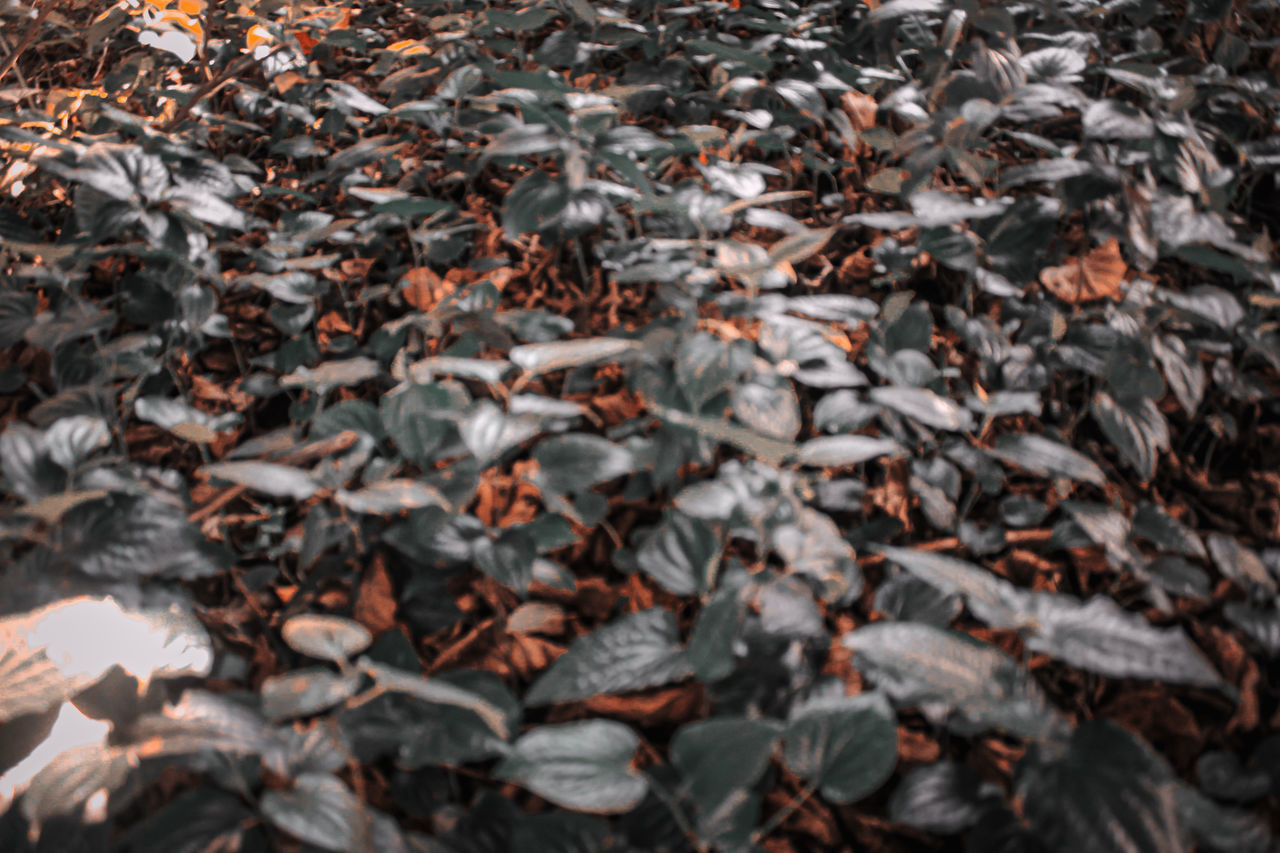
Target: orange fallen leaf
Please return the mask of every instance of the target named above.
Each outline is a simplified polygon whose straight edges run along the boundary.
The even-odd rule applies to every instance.
[[[1101,299],[1119,299],[1121,287],[1128,269],[1115,238],[1111,238],[1104,244],[1092,250],[1082,258],[1069,258],[1066,264],[1041,270],[1040,282],[1058,298],[1070,304],[1074,304]]]
[[[411,268],[401,279],[401,288],[405,299],[411,306],[420,311],[429,311],[454,292],[455,285],[447,281],[427,266]]]
[[[875,126],[878,105],[874,97],[858,91],[850,91],[843,94],[840,99],[841,108],[849,118],[855,131],[863,131]]]
[[[354,618],[376,636],[394,627],[397,602],[393,586],[384,561],[380,556],[375,556],[362,579],[353,612]]]

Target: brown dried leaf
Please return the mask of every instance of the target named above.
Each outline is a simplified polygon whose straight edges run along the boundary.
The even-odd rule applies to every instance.
[[[1065,302],[1072,304],[1107,298],[1119,300],[1121,288],[1128,269],[1115,238],[1111,238],[1104,244],[1092,250],[1082,258],[1069,258],[1067,264],[1046,268],[1040,272],[1040,282],[1054,295]]]
[[[864,93],[855,91],[849,91],[842,95],[840,101],[841,108],[848,116],[852,125],[856,131],[864,131],[876,125],[877,103],[873,97]]]
[[[374,557],[360,584],[357,598],[353,611],[354,618],[368,629],[375,637],[380,634],[394,627],[397,602],[394,589],[383,558],[380,554]]]
[[[401,279],[402,295],[411,306],[420,311],[429,311],[454,292],[455,285],[447,281],[427,266],[411,268]]]

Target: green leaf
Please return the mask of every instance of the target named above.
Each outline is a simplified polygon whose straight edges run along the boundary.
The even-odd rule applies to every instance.
[[[874,693],[864,693],[856,696],[819,699],[804,703],[790,718],[784,739],[783,760],[789,770],[819,787],[822,796],[831,802],[846,803],[860,799],[875,791],[891,776],[897,761],[898,740],[896,717],[884,696]]]
[[[698,435],[716,441],[731,444],[769,464],[778,464],[794,456],[798,450],[798,445],[759,434],[752,430],[737,426],[727,421],[713,418],[700,417],[652,403],[650,408],[665,421],[693,431]]]
[[[726,677],[733,671],[735,664],[734,646],[744,617],[744,607],[736,588],[730,589],[722,586],[700,612],[688,644],[688,657],[696,678],[704,683],[711,683]]]
[[[872,402],[887,407],[904,416],[936,429],[963,431],[971,429],[973,425],[973,417],[969,411],[952,401],[926,389],[897,386],[885,386],[871,389],[868,393]]]
[[[659,607],[623,616],[608,625],[575,640],[568,650],[531,686],[524,703],[530,707],[658,686],[685,678],[693,671],[686,654],[679,643],[674,614]]]
[[[502,740],[509,738],[516,722],[508,712],[494,704],[488,697],[438,678],[429,679],[377,663],[367,658],[359,660],[359,668],[374,678],[376,684],[384,689],[409,694],[427,702],[461,708],[472,712],[478,717]]]
[[[886,455],[898,456],[903,450],[902,446],[891,439],[860,435],[837,435],[833,436],[822,436],[804,442],[800,447],[796,458],[800,464],[817,467],[834,467],[859,464]]]
[[[596,337],[565,341],[525,344],[512,348],[508,354],[509,360],[531,377],[550,372],[616,361],[641,349],[641,342],[618,338]]]
[[[734,416],[745,425],[766,436],[785,441],[793,440],[801,429],[802,421],[799,402],[793,384],[782,376],[766,373],[756,375],[755,380],[734,384],[731,395],[731,405]]]
[[[208,477],[225,480],[255,491],[277,497],[287,497],[302,501],[310,497],[319,489],[319,484],[308,474],[294,467],[268,462],[246,461],[233,461],[205,465],[199,472]]]
[[[493,771],[497,778],[517,784],[558,805],[579,811],[607,814],[626,812],[640,804],[648,789],[648,781],[630,764],[640,740],[625,724],[606,720],[589,720],[558,725],[543,726],[524,735],[515,743],[510,754]]]
[[[1094,484],[1101,487],[1106,483],[1106,477],[1096,463],[1077,451],[1056,441],[1032,434],[1005,434],[996,439],[995,446],[988,451],[992,456],[1040,476],[1065,478]]]
[[[820,251],[839,229],[835,226],[822,229],[807,229],[787,236],[770,247],[768,251],[768,259],[771,264],[794,263],[805,260]]]
[[[503,412],[493,401],[483,400],[477,403],[459,427],[460,434],[467,447],[481,464],[487,465],[499,458],[502,454],[544,431],[541,421],[533,416],[513,416]]]
[[[439,415],[452,409],[452,398],[444,388],[436,384],[410,385],[400,393],[384,395],[380,404],[380,413],[382,424],[400,451],[408,458],[419,464],[429,463],[434,452],[447,435],[451,422]]]
[[[674,595],[689,595],[709,589],[712,585],[722,552],[722,545],[710,526],[701,520],[676,511],[668,511],[659,525],[643,542],[636,554],[637,565]]]
[[[899,706],[918,706],[931,719],[942,720],[950,709],[956,712],[949,722],[957,731],[975,733],[992,727],[1023,737],[1043,737],[1061,724],[1031,676],[1009,654],[963,633],[915,623],[873,623],[843,635],[842,642],[855,653],[855,664],[866,671]]]
[[[732,816],[766,770],[775,746],[782,732],[782,726],[773,720],[719,717],[683,725],[672,739],[670,750],[671,763],[682,773],[683,783],[698,810],[699,835],[714,837],[723,833],[726,825],[734,823]]]
[[[882,546],[878,549],[891,561],[944,593],[963,595],[970,611],[979,619],[993,628],[1022,628],[1030,617],[1030,609],[1023,592],[1003,579],[971,563],[949,556],[919,550]]]
[[[1234,537],[1222,533],[1214,532],[1207,537],[1208,549],[1216,566],[1223,575],[1236,581],[1248,590],[1260,590],[1266,594],[1275,595],[1277,591],[1277,583],[1256,553],[1243,545]]]
[[[1158,629],[1149,625],[1142,616],[1124,611],[1110,598],[1098,596],[1083,604],[1072,596],[1036,593],[1030,599],[1035,627],[1026,640],[1029,649],[1046,653],[1079,668],[1116,678],[1140,678],[1213,687],[1223,683],[1222,678],[1179,628]]]
[[[1160,451],[1169,449],[1170,437],[1168,423],[1152,399],[1146,397],[1120,402],[1104,391],[1095,393],[1091,407],[1091,412],[1106,436],[1118,449],[1123,457],[1137,472],[1145,483],[1153,479]]]
[[[355,796],[342,781],[327,773],[306,772],[296,777],[292,791],[268,790],[263,793],[260,803],[262,815],[274,826],[305,842],[335,853],[364,853],[372,848],[370,817],[360,799]]]
[[[984,786],[978,776],[967,766],[953,761],[943,761],[915,768],[908,773],[891,795],[888,806],[890,819],[928,832],[946,835],[957,833],[978,822],[993,796],[999,797],[998,789],[988,783]]]
[[[1032,748],[1016,768],[1015,783],[1018,796],[1023,800],[1025,818],[1050,851],[1094,851],[1101,853],[1189,853],[1190,843],[1178,807],[1175,781],[1169,768],[1134,736],[1110,721],[1086,721],[1072,733],[1065,746],[1053,744]]]
[[[770,544],[785,563],[789,572],[810,578],[816,583],[824,600],[831,601],[845,600],[847,596],[856,596],[861,588],[861,576],[855,558],[854,550],[830,516],[809,507],[802,507],[791,522],[777,526],[771,533]]]
[[[281,388],[294,388],[299,387],[315,390],[322,394],[334,387],[343,387],[355,385],[377,377],[380,373],[380,366],[376,360],[363,356],[343,360],[327,361],[315,368],[300,367],[292,373],[280,377],[279,382]]]
[[[550,437],[539,443],[533,454],[540,467],[540,478],[555,491],[573,493],[586,490],[595,485],[630,472],[635,469],[635,459],[630,451],[601,437],[585,433],[571,433]]]
[[[267,678],[260,687],[263,714],[272,720],[281,720],[310,715],[325,710],[354,695],[360,686],[361,678],[358,674],[340,675],[322,667],[315,667]]]
[[[450,501],[436,488],[419,480],[400,478],[389,480],[383,480],[355,491],[339,490],[333,497],[338,504],[353,512],[378,515],[382,515],[431,506],[437,506],[447,509],[451,507]]]

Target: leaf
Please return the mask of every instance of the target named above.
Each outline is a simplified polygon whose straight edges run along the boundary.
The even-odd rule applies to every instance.
[[[420,464],[430,461],[434,452],[448,433],[451,421],[438,415],[451,409],[452,399],[444,388],[436,384],[410,385],[399,394],[388,394],[382,398],[379,409],[382,424],[400,451],[408,458]]]
[[[894,19],[910,15],[926,15],[942,11],[945,7],[943,0],[890,0],[890,2],[882,4],[873,9],[866,17],[866,22],[871,23]]]
[[[1140,110],[1125,103],[1114,99],[1102,99],[1092,103],[1083,111],[1082,118],[1085,136],[1092,138],[1132,140],[1149,138],[1154,133],[1154,124],[1149,116]]]
[[[296,777],[292,791],[268,790],[263,793],[260,803],[261,813],[272,825],[305,842],[336,853],[362,853],[372,849],[370,818],[362,803],[341,780],[327,773],[307,772]]]
[[[484,695],[438,678],[429,679],[377,663],[367,658],[359,660],[359,668],[374,678],[376,684],[384,689],[408,694],[427,702],[461,708],[472,712],[484,722],[495,735],[504,740],[509,738],[516,721]]]
[[[112,435],[107,422],[100,417],[88,415],[73,415],[60,418],[45,430],[43,443],[45,450],[52,461],[66,471],[73,471],[97,450],[109,444]]]
[[[1044,736],[1061,724],[1031,676],[1007,653],[963,633],[915,623],[881,623],[874,623],[845,634],[840,641],[854,652],[856,666],[864,670],[900,706],[918,706],[930,719],[942,720],[950,708],[958,715],[950,719],[951,726],[962,733],[974,733],[993,727],[1014,735],[1035,738]]]
[[[649,408],[665,421],[692,430],[700,436],[720,442],[731,444],[751,454],[763,462],[770,464],[778,464],[793,456],[799,448],[796,444],[761,435],[752,430],[740,427],[720,419],[700,417],[650,402]]]
[[[275,463],[252,461],[234,461],[216,463],[204,466],[199,472],[208,477],[226,480],[249,489],[277,497],[287,497],[302,501],[314,495],[319,488],[319,484],[308,474],[296,468]]]
[[[380,515],[432,506],[450,509],[452,504],[438,489],[419,480],[401,478],[389,480],[383,480],[355,491],[339,489],[333,497],[338,504],[353,512]]]
[[[263,714],[274,721],[310,715],[327,709],[354,695],[359,688],[361,679],[358,674],[339,675],[325,668],[316,667],[267,678],[260,687]]]
[[[978,776],[967,766],[953,761],[942,761],[913,769],[906,775],[890,797],[888,808],[890,820],[929,832],[945,835],[958,833],[978,822],[992,799],[990,785],[984,786]]]
[[[1025,638],[1029,649],[1048,654],[1079,668],[1117,678],[1140,678],[1205,686],[1222,685],[1222,678],[1178,628],[1158,629],[1151,626],[1139,615],[1125,612],[1110,598],[1098,596],[1083,604],[1072,596],[1036,592],[1030,598],[1036,628]]]
[[[230,563],[229,552],[207,541],[200,530],[188,521],[186,509],[179,502],[152,497],[121,496],[117,493],[107,499],[79,503],[66,511],[54,537],[56,549],[63,559],[86,574],[99,578],[118,579],[162,576],[168,579],[193,579],[211,576],[226,569]]]
[[[239,415],[215,417],[179,399],[169,399],[157,396],[143,396],[134,401],[134,411],[139,420],[157,425],[178,437],[195,443],[208,444],[217,440],[219,432],[232,428],[239,420]]]
[[[1138,506],[1132,520],[1132,528],[1134,535],[1142,537],[1163,550],[1176,552],[1192,557],[1204,558],[1208,555],[1204,545],[1195,533],[1154,503],[1144,502]]]
[[[954,402],[926,389],[897,386],[884,386],[871,389],[868,393],[873,402],[891,409],[904,416],[936,429],[963,431],[971,429],[973,425],[972,414]]]
[[[300,367],[295,371],[279,378],[279,385],[283,388],[301,387],[324,393],[331,388],[352,386],[375,378],[380,374],[381,368],[377,361],[367,357],[361,356],[344,360],[327,361],[315,368]]]
[[[637,551],[636,561],[640,568],[656,580],[667,590],[676,595],[688,595],[707,590],[712,586],[722,551],[720,540],[710,526],[701,520],[676,511],[669,510],[659,525],[645,540]]]
[[[1052,747],[1033,747],[1017,767],[1015,777],[1016,792],[1023,802],[1025,818],[1050,851],[1095,851],[1099,853],[1189,853],[1190,845],[1178,807],[1175,781],[1168,767],[1135,737],[1110,721],[1086,721],[1074,731],[1059,755]]]
[[[802,422],[799,402],[793,384],[782,377],[778,376],[771,381],[751,381],[734,384],[731,394],[731,405],[734,416],[745,425],[764,435],[786,441],[794,439],[801,429]]]
[[[772,532],[769,543],[785,563],[789,572],[809,577],[818,584],[818,592],[826,601],[839,601],[858,594],[861,589],[862,578],[856,563],[854,550],[830,516],[809,507],[801,507],[793,521],[777,526]]]
[[[607,720],[588,720],[558,725],[543,726],[524,735],[515,743],[510,754],[493,771],[497,778],[517,784],[558,805],[579,811],[607,814],[627,812],[639,804],[648,790],[648,781],[630,765],[640,739],[624,724]]]
[[[601,437],[585,433],[570,433],[545,439],[534,450],[533,457],[539,464],[541,477],[554,491],[575,493],[630,472],[635,469],[635,459],[630,451]]]
[[[497,459],[504,453],[545,430],[540,420],[530,416],[515,416],[504,413],[493,401],[481,400],[459,426],[460,435],[467,447],[481,464],[487,465]]]
[[[1160,451],[1169,448],[1170,437],[1168,423],[1152,399],[1144,397],[1122,403],[1103,391],[1098,391],[1093,398],[1091,412],[1106,436],[1119,450],[1122,456],[1147,483],[1153,478]]]
[[[879,550],[892,562],[904,568],[913,575],[945,593],[963,595],[970,612],[992,628],[1019,628],[1025,625],[1030,615],[1029,607],[1024,593],[1003,579],[973,564],[953,557],[919,550],[880,546]]]
[[[144,685],[157,678],[206,675],[212,670],[213,652],[208,634],[195,618],[178,610],[125,608],[114,599],[83,596],[59,601],[26,613],[0,620],[0,723],[25,714],[43,712],[94,684],[117,665]]]
[[[1102,245],[1095,248],[1082,258],[1069,258],[1064,265],[1042,269],[1040,276],[1041,283],[1057,298],[1072,305],[1100,299],[1119,300],[1127,268],[1116,238],[1110,238]]]
[[[525,704],[530,707],[658,686],[688,677],[692,671],[684,649],[680,646],[673,613],[660,607],[621,616],[613,622],[575,640],[568,650],[533,684],[525,698]]]
[[[1002,435],[996,441],[995,446],[987,452],[1007,463],[1023,468],[1036,475],[1059,477],[1091,483],[1101,487],[1106,483],[1106,478],[1102,471],[1092,460],[1075,450],[1057,442],[1039,435],[1018,433]]]
[[[869,795],[889,779],[897,762],[898,738],[895,715],[882,694],[864,693],[856,696],[810,701],[790,717],[784,740],[783,760],[789,770],[819,787],[822,797],[836,803],[849,803]]]
[[[315,658],[341,663],[368,647],[373,638],[368,630],[353,620],[338,616],[303,614],[292,617],[286,621],[281,630],[283,639],[293,650]]]
[[[1247,589],[1259,589],[1271,595],[1277,594],[1277,585],[1260,558],[1253,550],[1242,545],[1236,538],[1222,533],[1215,532],[1210,534],[1207,539],[1209,553],[1213,558],[1214,563],[1224,576],[1236,581]]]
[[[109,726],[106,722],[87,718],[68,702],[60,712],[46,742],[36,749],[33,763],[40,769],[26,782],[21,805],[22,814],[36,827],[56,816],[73,814],[98,791],[104,790],[110,793],[123,785],[132,768],[129,751],[111,746],[106,743]],[[12,776],[8,773],[0,782],[0,807],[7,805]],[[48,745],[53,756],[39,754],[42,747]]]
[[[551,372],[615,361],[643,349],[640,341],[603,337],[595,337],[563,341],[526,344],[514,347],[508,353],[509,360],[531,377]]]
[[[1219,805],[1188,785],[1180,783],[1176,785],[1176,795],[1181,818],[1195,839],[1204,847],[1217,853],[1268,853],[1275,850],[1274,839],[1264,822],[1251,812],[1240,809]]]
[[[511,363],[505,360],[491,359],[467,358],[448,356],[434,356],[414,362],[407,369],[408,378],[416,384],[425,384],[433,382],[438,375],[449,375],[465,379],[472,379],[494,385],[502,382],[511,369]]]
[[[800,464],[817,467],[839,467],[858,464],[886,455],[897,456],[903,452],[903,447],[891,439],[862,435],[837,435],[835,436],[822,436],[807,441],[801,444],[796,459]]]
[[[1195,353],[1189,352],[1185,342],[1177,335],[1153,335],[1148,339],[1152,353],[1161,366],[1165,379],[1185,413],[1190,417],[1194,415],[1203,399],[1207,383],[1207,374]]]
[[[795,263],[806,259],[820,251],[838,230],[836,226],[822,229],[809,229],[787,236],[770,247],[768,251],[768,258],[771,265],[777,265],[787,263]]]
[[[706,830],[718,822],[718,813],[756,784],[768,766],[774,747],[782,732],[782,726],[773,720],[719,717],[683,725],[672,739],[670,750],[671,763],[681,772],[683,785],[688,791],[698,811],[702,834],[712,834]]]

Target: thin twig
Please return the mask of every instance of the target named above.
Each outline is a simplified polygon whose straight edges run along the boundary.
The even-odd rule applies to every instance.
[[[41,26],[53,11],[57,0],[45,0],[36,17],[29,25],[17,45],[12,51],[5,62],[0,68],[0,82],[4,79],[8,72],[15,67],[20,57],[35,40]]]
[[[1005,542],[1010,545],[1035,545],[1047,543],[1053,535],[1053,530],[1045,528],[1007,531]],[[956,537],[947,537],[911,546],[916,550],[931,552],[946,552],[960,549],[963,543]],[[882,564],[888,558],[882,553],[873,553],[857,558],[861,568]]]

